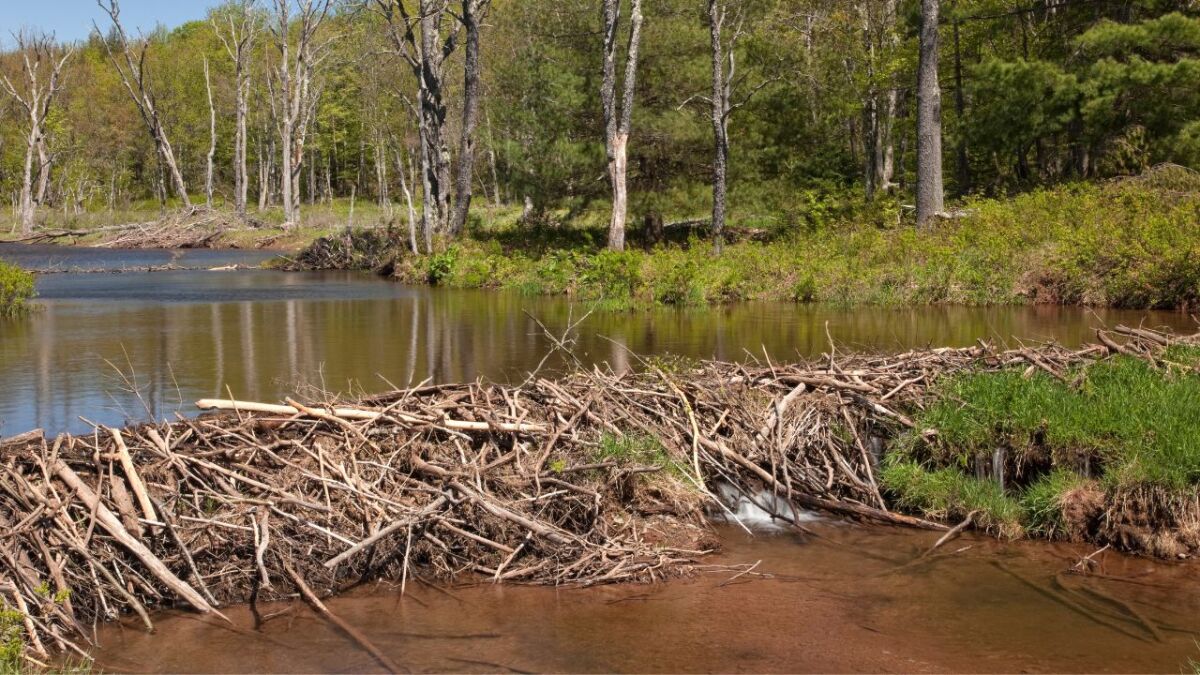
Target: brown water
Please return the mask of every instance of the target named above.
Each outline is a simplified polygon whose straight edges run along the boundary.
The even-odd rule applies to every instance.
[[[398,664],[412,671],[652,672],[1192,672],[1187,660],[1200,658],[1200,568],[1102,553],[1099,571],[1111,578],[1081,577],[1065,573],[1089,549],[1047,544],[1006,544],[975,537],[963,537],[927,562],[911,564],[939,536],[935,533],[844,525],[826,521],[811,525],[818,537],[777,534],[750,538],[736,530],[722,529],[726,550],[711,563],[758,565],[730,583],[738,569],[711,570],[689,579],[654,585],[629,585],[583,589],[475,585],[443,591],[416,585],[403,597],[391,586],[375,586],[328,602],[330,608],[366,636]],[[272,672],[360,672],[380,669],[370,656],[302,604],[262,606],[261,613],[282,612],[256,629],[246,607],[230,608],[237,629],[181,613],[159,616],[156,635],[147,635],[132,622],[99,630],[98,666],[105,671]],[[1158,627],[1161,642],[1135,618],[1101,596],[1126,604]],[[1064,598],[1091,613],[1081,612],[1054,598]]]
[[[306,383],[334,392],[378,391],[430,378],[443,382],[475,379],[520,380],[552,349],[538,322],[557,333],[587,308],[560,298],[537,298],[508,293],[406,287],[361,274],[319,273],[175,271],[113,274],[48,274],[37,279],[43,310],[25,318],[0,320],[0,436],[40,427],[50,432],[90,430],[80,416],[105,425],[191,412],[195,399],[214,396],[276,401]],[[1095,327],[1123,322],[1192,330],[1195,323],[1182,313],[1101,311],[1057,307],[844,309],[783,303],[747,303],[717,308],[593,314],[579,327],[577,353],[587,363],[608,362],[623,368],[631,363],[630,353],[728,359],[771,358],[777,361],[816,355],[828,349],[827,331],[844,347],[889,350],[926,346],[966,346],[978,340],[1056,340],[1073,346],[1090,337]],[[171,252],[17,249],[0,245],[0,255],[39,268],[127,268],[169,262]],[[176,264],[203,266],[258,262],[263,253],[185,252]],[[561,368],[562,358],[552,357],[545,367]]]

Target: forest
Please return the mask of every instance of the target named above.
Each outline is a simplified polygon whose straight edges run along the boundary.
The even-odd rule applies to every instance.
[[[298,224],[300,206],[349,199],[376,204],[402,224],[412,208],[419,232],[454,237],[465,227],[470,202],[524,205],[527,217],[555,213],[567,220],[627,199],[628,219],[710,220],[717,174],[726,185],[717,196],[741,225],[785,226],[868,205],[878,221],[905,216],[918,185],[922,24],[936,22],[925,38],[933,75],[946,194],[998,196],[1069,181],[1131,175],[1164,161],[1194,167],[1200,163],[1200,24],[1194,2],[1182,0],[923,0],[658,0],[632,3],[541,0],[374,0],[352,3],[303,0],[299,6],[243,0],[214,7],[208,20],[141,31],[121,22],[119,3],[104,1],[93,35],[76,45],[24,28],[2,60],[4,105],[0,119],[0,183],[12,206],[14,224],[98,212],[208,203],[251,216],[274,209]],[[609,177],[618,162],[629,186],[618,193]]]

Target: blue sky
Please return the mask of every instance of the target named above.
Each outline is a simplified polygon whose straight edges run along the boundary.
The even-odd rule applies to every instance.
[[[0,0],[0,45],[9,46],[12,42],[11,33],[25,27],[32,27],[55,33],[60,40],[77,40],[87,37],[95,20],[103,30],[107,28],[107,16],[97,5],[95,0]],[[174,27],[187,21],[204,17],[208,8],[217,4],[219,0],[119,0],[122,22],[130,32],[149,31],[160,23],[168,27]]]

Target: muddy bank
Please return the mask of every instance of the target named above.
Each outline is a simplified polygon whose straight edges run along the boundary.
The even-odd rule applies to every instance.
[[[416,584],[402,597],[393,585],[370,585],[327,603],[400,665],[413,672],[1183,672],[1200,653],[1194,642],[1200,629],[1200,568],[1102,553],[1091,576],[1071,573],[1074,564],[1093,549],[1060,544],[1004,543],[968,534],[944,555],[913,564],[939,534],[882,527],[855,526],[828,520],[805,525],[816,537],[779,531],[748,537],[737,528],[719,528],[723,551],[709,562],[732,567],[662,584],[561,589],[484,584],[439,590]],[[101,628],[96,666],[108,672],[374,672],[379,664],[300,602],[261,605],[259,624],[246,606],[227,608],[236,629],[181,613],[156,618],[157,632],[151,636],[131,622]],[[1153,624],[1158,637],[1107,599],[1127,604]]]

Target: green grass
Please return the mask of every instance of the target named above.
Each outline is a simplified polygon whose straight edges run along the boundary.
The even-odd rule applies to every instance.
[[[0,318],[10,317],[27,312],[30,306],[29,302],[35,294],[34,281],[33,275],[13,265],[0,261]]]
[[[605,250],[603,223],[590,212],[568,223],[520,224],[514,209],[488,210],[468,236],[432,256],[400,255],[394,270],[399,280],[461,288],[504,288],[537,295],[567,295],[611,309],[664,305],[702,305],[748,300],[816,302],[840,305],[914,306],[943,304],[982,305],[1045,303],[1150,308],[1195,307],[1200,298],[1200,189],[1167,189],[1142,180],[1117,183],[1072,185],[1001,199],[976,199],[963,204],[964,216],[940,223],[928,231],[918,231],[908,223],[881,227],[868,209],[835,221],[779,225],[758,238],[730,244],[716,257],[702,227],[678,230],[668,243],[643,248],[638,231],[630,231],[630,250],[618,253]]]
[[[1032,534],[1055,536],[1063,531],[1064,499],[1087,481],[1080,471],[1088,467],[1098,486],[1110,493],[1146,486],[1177,493],[1195,490],[1200,483],[1200,378],[1200,348],[1172,346],[1163,356],[1170,365],[1159,370],[1144,360],[1120,356],[1068,374],[1066,383],[1038,370],[1030,377],[1020,370],[957,375],[940,382],[935,389],[936,401],[916,417],[917,430],[899,438],[883,472],[883,481],[899,506],[940,517],[955,518],[977,508],[985,514],[990,527],[1016,523]],[[973,469],[978,457],[990,458],[997,447],[1006,451],[1008,483],[1006,492],[994,480],[974,478]]]

